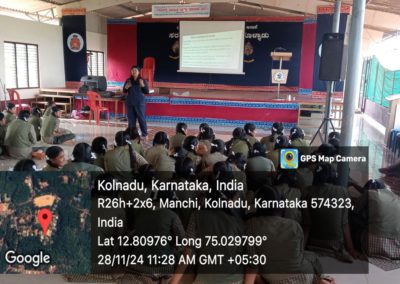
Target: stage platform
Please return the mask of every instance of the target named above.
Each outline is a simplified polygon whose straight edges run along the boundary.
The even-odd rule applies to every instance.
[[[241,126],[248,122],[255,123],[258,128],[270,128],[273,122],[277,121],[285,123],[285,127],[292,127],[298,125],[305,113],[305,119],[314,122],[312,126],[315,127],[315,119],[312,114],[324,112],[325,98],[315,98],[290,92],[281,93],[278,100],[276,92],[254,91],[234,91],[214,90],[180,89],[169,89],[164,95],[165,89],[155,89],[154,93],[147,96],[146,100],[147,104],[146,112],[147,120],[153,122],[163,122],[176,123],[181,121],[193,124],[205,122],[211,125],[232,126],[232,127]],[[73,109],[80,110],[82,106],[87,104],[87,98],[78,94],[78,88],[52,88],[41,89],[41,93],[52,93],[54,97],[68,95],[73,96]],[[112,117],[116,118],[126,115],[124,97],[118,96],[103,99],[103,105],[109,107]],[[342,100],[334,100],[334,107],[342,108]],[[121,88],[115,87],[109,90],[119,93]]]

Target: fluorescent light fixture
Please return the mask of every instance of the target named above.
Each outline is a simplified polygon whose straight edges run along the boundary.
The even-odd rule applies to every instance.
[[[396,71],[400,70],[400,32],[398,34],[383,40],[373,46],[373,53],[377,58],[380,63],[383,67],[392,71]]]

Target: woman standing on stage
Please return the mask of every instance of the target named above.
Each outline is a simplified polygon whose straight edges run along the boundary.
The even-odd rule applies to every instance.
[[[149,90],[147,82],[140,75],[140,69],[136,66],[131,67],[131,76],[126,81],[123,88],[124,93],[128,93],[126,100],[126,106],[128,118],[129,127],[136,127],[136,120],[138,120],[141,131],[141,136],[145,138],[147,135],[147,126],[145,118],[145,111],[146,107],[145,100],[145,94],[149,94]]]

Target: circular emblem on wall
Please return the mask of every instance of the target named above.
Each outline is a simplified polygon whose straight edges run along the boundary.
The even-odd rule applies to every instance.
[[[84,43],[84,41],[81,35],[77,33],[74,33],[70,34],[67,40],[67,45],[69,49],[73,52],[79,52],[83,49]]]

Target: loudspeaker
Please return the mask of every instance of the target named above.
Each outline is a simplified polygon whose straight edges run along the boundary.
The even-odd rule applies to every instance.
[[[344,44],[344,33],[328,33],[324,34],[323,38],[320,63],[319,76],[319,80],[324,81],[343,81],[345,77],[346,65],[345,54],[347,54],[347,49]]]

